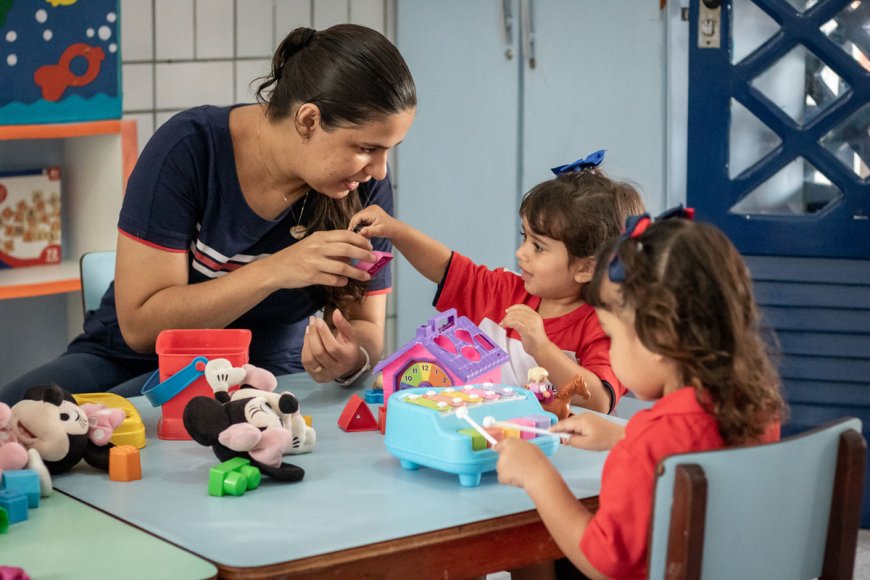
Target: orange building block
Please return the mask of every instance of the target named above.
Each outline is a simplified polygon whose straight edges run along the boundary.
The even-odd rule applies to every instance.
[[[386,421],[386,405],[382,405],[378,407],[378,420],[379,430],[382,435],[385,435]]]
[[[122,445],[110,448],[109,467],[109,478],[113,481],[120,481],[124,482],[138,480],[142,479],[140,454],[139,449],[131,445]]]

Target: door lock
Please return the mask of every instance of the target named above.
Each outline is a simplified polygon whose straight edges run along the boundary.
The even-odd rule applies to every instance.
[[[721,0],[700,0],[698,3],[698,48],[712,48],[716,49],[720,48],[721,12]]]

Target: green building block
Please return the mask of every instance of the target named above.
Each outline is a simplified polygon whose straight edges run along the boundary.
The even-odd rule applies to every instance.
[[[258,468],[250,465],[245,465],[238,469],[240,474],[244,476],[247,482],[247,488],[252,490],[257,488],[261,481],[261,473]]]
[[[457,432],[472,439],[472,451],[478,451],[487,449],[487,443],[483,436],[475,429],[471,428],[464,428],[466,429],[461,429]]]
[[[235,457],[220,464],[212,469],[219,469],[226,473],[233,471],[238,471],[241,467],[245,466],[250,465],[250,460],[243,458],[239,457]]]
[[[208,494],[219,498],[225,495],[241,496],[249,489],[256,489],[261,481],[261,474],[258,468],[251,466],[248,459],[237,457],[224,462],[210,469],[208,485]]]

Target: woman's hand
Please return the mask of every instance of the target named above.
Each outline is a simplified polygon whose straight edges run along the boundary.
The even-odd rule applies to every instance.
[[[375,237],[386,238],[393,239],[400,222],[388,214],[380,207],[376,205],[371,205],[360,211],[351,217],[349,228],[351,231],[356,232],[369,239]]]
[[[608,450],[615,446],[625,435],[625,426],[598,415],[588,412],[584,412],[569,417],[557,423],[549,429],[554,432],[567,433],[573,434],[566,444],[582,449],[599,451]]]
[[[299,242],[282,250],[263,260],[269,263],[271,276],[276,277],[275,285],[280,288],[300,288],[313,285],[342,286],[348,284],[348,278],[366,282],[372,278],[368,273],[353,266],[352,260],[374,262],[378,260],[372,252],[372,245],[364,236],[346,230],[335,230],[314,232]]]
[[[524,488],[530,485],[533,477],[541,476],[553,469],[551,463],[540,449],[535,445],[525,440],[514,438],[508,438],[500,442],[493,449],[500,455],[496,466],[499,481],[503,484]]]
[[[361,352],[356,330],[336,308],[332,317],[335,328],[334,334],[325,321],[315,317],[311,317],[304,336],[301,360],[306,371],[317,383],[326,383],[358,370],[365,364],[365,355]]]
[[[524,350],[530,355],[537,359],[537,354],[551,342],[546,334],[542,317],[527,305],[518,304],[507,307],[505,316],[500,323],[501,327],[514,329],[519,333]]]

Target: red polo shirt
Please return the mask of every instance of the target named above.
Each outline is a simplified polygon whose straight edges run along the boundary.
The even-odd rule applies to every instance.
[[[665,457],[674,454],[718,449],[725,446],[715,417],[703,409],[696,399],[694,388],[685,387],[660,399],[652,408],[637,413],[627,424],[625,438],[612,449],[604,465],[598,511],[590,522],[581,540],[580,548],[591,564],[601,573],[615,578],[646,578],[648,559],[647,550],[653,499],[656,465]],[[764,438],[765,442],[779,440],[778,425]]]

